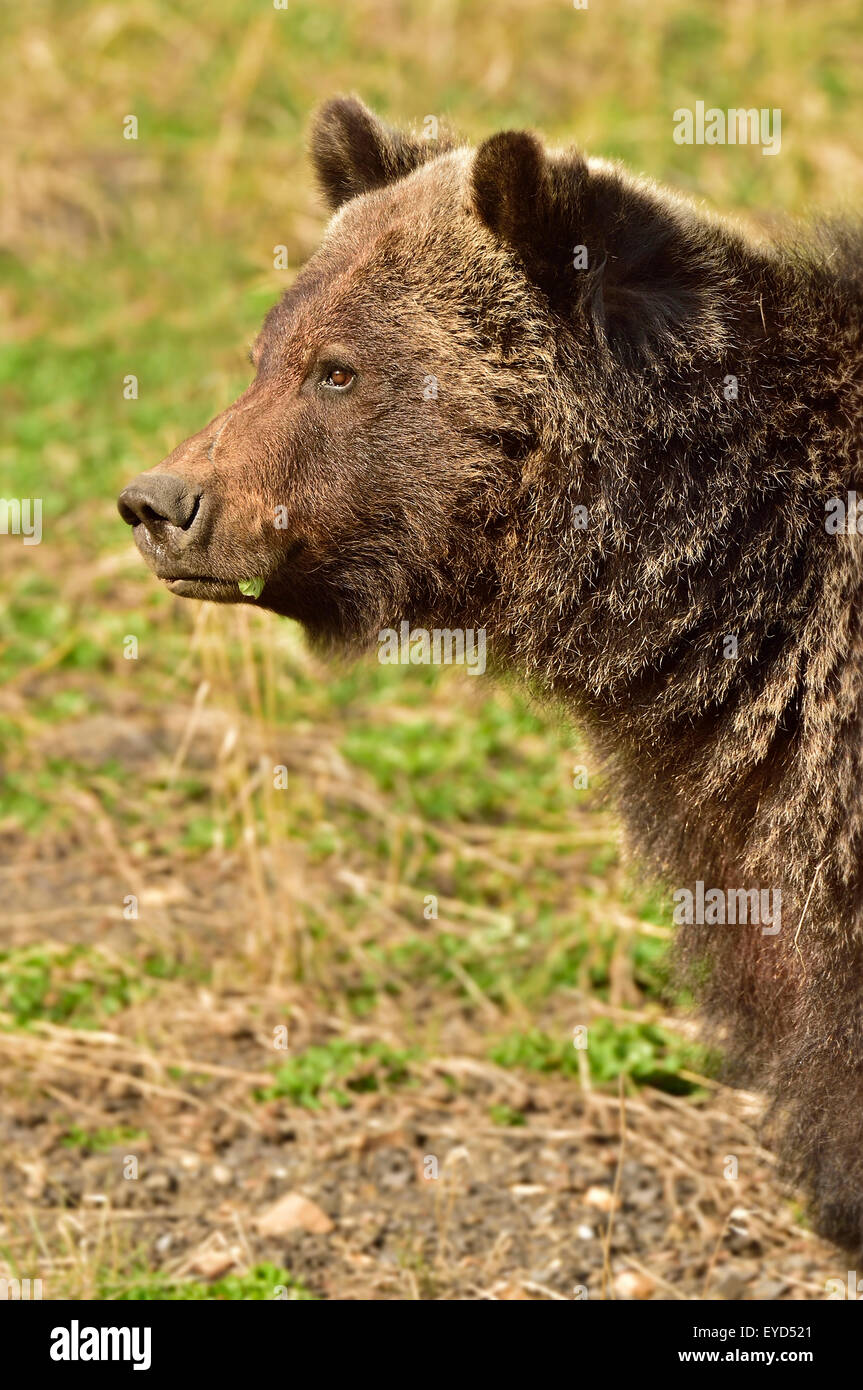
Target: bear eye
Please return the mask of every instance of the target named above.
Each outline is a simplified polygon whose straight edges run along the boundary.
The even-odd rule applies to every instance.
[[[324,386],[334,390],[345,391],[352,385],[356,378],[356,374],[349,368],[338,366],[333,366],[328,369],[322,382]]]

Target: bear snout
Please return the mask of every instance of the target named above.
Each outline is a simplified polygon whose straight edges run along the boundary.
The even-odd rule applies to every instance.
[[[133,535],[137,548],[157,577],[172,585],[192,580],[209,585],[206,591],[208,598],[216,595],[212,585],[227,587],[230,597],[236,597],[236,584],[212,574],[213,566],[208,546],[215,512],[213,501],[198,484],[175,473],[154,471],[142,473],[123,490],[118,499],[118,509],[121,516],[133,529]],[[193,594],[186,586],[174,591],[193,597],[203,596],[196,588]]]
[[[123,491],[118,498],[118,509],[122,518],[134,527],[141,523],[148,531],[158,530],[161,538],[167,526],[187,533],[192,530],[200,515],[201,490],[175,474],[145,472],[137,476]]]

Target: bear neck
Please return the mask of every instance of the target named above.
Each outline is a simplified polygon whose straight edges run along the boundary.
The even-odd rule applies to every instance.
[[[636,848],[664,875],[680,878],[695,865],[715,877],[777,872],[783,857],[782,876],[806,887],[817,864],[848,879],[857,867],[837,860],[836,840],[849,795],[860,796],[862,787],[863,539],[827,532],[827,503],[862,488],[863,297],[859,273],[747,249],[731,235],[722,249],[727,278],[721,350],[657,349],[646,364],[622,363],[594,343],[568,352],[568,371],[557,383],[543,429],[550,442],[525,468],[494,621],[508,659],[541,688],[559,698],[582,720],[605,762]],[[567,400],[579,403],[568,429],[549,423],[565,419]]]

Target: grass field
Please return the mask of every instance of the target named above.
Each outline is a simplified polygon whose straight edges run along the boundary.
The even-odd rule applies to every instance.
[[[471,139],[518,124],[625,162],[770,232],[788,215],[859,207],[863,190],[863,23],[857,1],[695,0],[573,5],[522,0],[354,0],[353,4],[289,3],[33,0],[0,16],[0,410],[0,493],[44,499],[42,544],[0,535],[0,915],[0,1151],[0,1276],[42,1278],[46,1298],[564,1298],[581,1285],[594,1297],[817,1297],[838,1263],[779,1193],[750,1127],[758,1102],[722,1088],[666,978],[669,903],[621,859],[603,785],[574,775],[591,758],[574,731],[513,688],[416,668],[323,667],[293,625],[252,610],[183,604],[151,582],[114,507],[118,489],[231,401],[250,376],[246,353],[263,315],[315,247],[325,221],[303,150],[309,112],[326,96],[353,89],[391,120],[419,124],[432,113]],[[783,151],[674,144],[672,112],[695,103],[782,108]],[[277,1205],[292,1191],[314,1203],[291,1223]],[[288,247],[288,270],[272,269],[275,246]],[[573,1047],[573,1030],[587,1024],[591,1047]],[[287,769],[287,789],[274,789],[272,767]]]

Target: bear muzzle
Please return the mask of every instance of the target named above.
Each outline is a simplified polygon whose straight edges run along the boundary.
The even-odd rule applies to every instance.
[[[235,579],[207,574],[206,548],[211,530],[213,507],[200,487],[176,474],[168,472],[145,472],[136,477],[117,498],[120,516],[132,527],[136,545],[152,570],[175,593],[181,596],[226,601],[241,599]]]
[[[123,491],[118,500],[118,510],[125,521],[134,527],[141,524],[152,533],[157,530],[161,533],[167,527],[186,534],[191,540],[192,529],[200,514],[201,491],[175,474],[145,472],[137,476]]]

